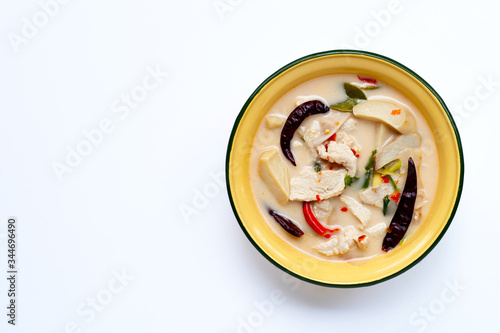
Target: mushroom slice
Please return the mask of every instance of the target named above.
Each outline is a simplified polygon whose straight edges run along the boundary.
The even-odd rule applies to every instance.
[[[374,157],[375,167],[375,171],[381,168],[387,164],[399,158],[400,154],[407,148],[418,148],[421,143],[421,135],[418,132],[410,134],[400,135],[380,149]]]
[[[417,128],[416,123],[416,118],[412,112],[404,107],[385,101],[369,100],[356,105],[353,109],[353,114],[357,117],[363,119],[378,121],[386,124],[402,134],[407,134],[415,132]]]

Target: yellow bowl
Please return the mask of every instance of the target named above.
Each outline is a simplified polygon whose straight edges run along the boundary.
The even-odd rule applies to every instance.
[[[244,105],[235,122],[228,145],[226,161],[226,178],[229,197],[235,215],[246,236],[265,257],[279,268],[303,280],[326,286],[337,287],[354,287],[375,284],[393,277],[407,270],[424,258],[436,245],[447,230],[457,209],[462,189],[464,170],[463,154],[459,134],[451,115],[443,101],[434,89],[418,75],[398,62],[380,55],[363,51],[343,50],[337,50],[313,54],[297,60],[285,66],[270,76],[257,88]],[[426,217],[405,244],[388,253],[369,260],[353,263],[338,263],[321,260],[307,255],[295,249],[277,236],[264,219],[252,193],[249,176],[249,159],[252,142],[260,123],[267,112],[280,97],[291,89],[308,80],[324,75],[353,73],[376,78],[392,86],[400,91],[413,102],[426,118],[432,130],[437,144],[440,166],[438,184],[434,200]]]

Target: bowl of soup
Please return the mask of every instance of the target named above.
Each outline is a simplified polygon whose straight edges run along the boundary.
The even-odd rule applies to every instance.
[[[234,214],[244,233],[257,250],[279,268],[305,281],[332,287],[354,287],[375,284],[401,274],[423,259],[438,243],[451,223],[459,203],[463,181],[464,165],[460,137],[450,112],[436,91],[422,78],[402,64],[381,55],[362,51],[336,50],[309,55],[284,66],[266,79],[247,100],[236,119],[229,141],[226,160],[227,189]]]

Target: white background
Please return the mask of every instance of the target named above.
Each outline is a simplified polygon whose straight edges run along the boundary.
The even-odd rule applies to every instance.
[[[390,1],[287,1],[203,0],[191,1],[72,0],[52,8],[52,17],[44,14],[38,0],[19,0],[0,3],[0,268],[0,332],[8,332],[384,332],[497,332],[500,301],[500,270],[498,262],[497,209],[500,75],[498,33],[499,2],[483,0],[465,1]],[[467,172],[462,199],[455,219],[442,241],[420,264],[394,279],[371,287],[352,289],[323,288],[291,278],[262,257],[245,237],[232,212],[224,185],[216,180],[224,170],[227,142],[236,116],[251,93],[269,75],[291,61],[311,53],[347,47],[368,50],[393,58],[417,72],[438,91],[454,114],[462,136]],[[15,328],[7,324],[6,233],[8,216],[18,217],[18,316]],[[108,119],[113,129],[86,149],[89,153],[58,177],[53,165],[64,164],[69,152],[86,140],[83,132],[95,130],[103,120]],[[144,79],[155,87],[126,115],[120,96],[139,92]],[[148,80],[148,69],[160,71],[158,81]],[[180,210],[190,208],[192,214],[182,215]],[[35,20],[39,27],[27,28]]]

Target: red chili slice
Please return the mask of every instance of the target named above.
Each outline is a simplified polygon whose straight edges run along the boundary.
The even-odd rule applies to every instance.
[[[357,75],[358,79],[362,81],[370,84],[375,84],[373,85],[377,84],[377,80],[372,78],[360,76],[361,75]]]
[[[324,227],[317,219],[314,214],[312,210],[312,208],[309,202],[304,202],[303,205],[303,213],[306,220],[306,221],[316,233],[324,237],[328,238],[332,237],[326,232],[334,232],[339,230],[337,229],[329,229]]]
[[[336,134],[338,133],[335,133],[326,140],[330,141],[336,141]]]
[[[399,191],[398,193],[394,193],[394,194],[390,196],[391,199],[397,203],[398,203],[400,198],[401,194]]]

